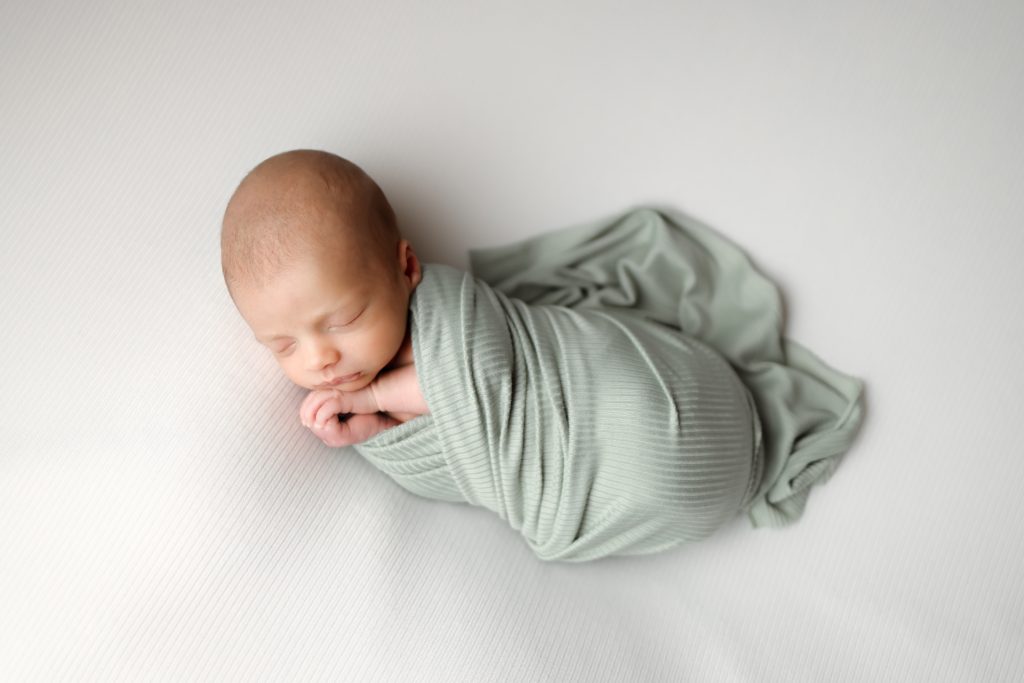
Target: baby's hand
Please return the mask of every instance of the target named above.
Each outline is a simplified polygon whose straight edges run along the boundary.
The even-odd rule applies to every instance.
[[[335,389],[320,389],[311,391],[304,400],[300,408],[300,418],[304,426],[311,428],[322,428],[331,418],[340,413],[372,414],[378,412],[379,408],[372,392],[367,387],[356,391],[346,392]]]
[[[346,446],[361,442],[382,431],[400,423],[386,415],[379,413],[373,393],[367,388],[357,391],[345,392],[333,389],[314,390],[304,400],[300,408],[300,421],[327,445],[334,447]]]
[[[378,433],[400,423],[382,412],[374,414],[356,414],[332,416],[320,427],[314,425],[309,428],[326,446],[337,447],[347,446],[363,442]]]

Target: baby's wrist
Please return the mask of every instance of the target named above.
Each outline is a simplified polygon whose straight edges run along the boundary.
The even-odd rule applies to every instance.
[[[377,410],[386,413],[401,413],[424,414],[429,412],[423,400],[413,364],[408,364],[381,374],[371,385]]]
[[[384,412],[385,410],[382,406],[380,398],[378,394],[379,388],[379,377],[376,377],[366,388],[369,392],[372,402],[372,404],[376,412]]]

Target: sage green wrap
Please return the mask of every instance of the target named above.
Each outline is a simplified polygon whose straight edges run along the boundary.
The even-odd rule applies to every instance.
[[[613,218],[544,234],[508,246],[470,251],[472,274],[439,264],[424,264],[422,281],[412,295],[409,317],[417,375],[430,413],[384,431],[355,447],[360,454],[406,489],[424,497],[487,507],[505,519],[543,560],[582,561],[606,556],[652,553],[706,537],[745,509],[754,526],[779,526],[800,518],[812,485],[828,480],[859,429],[862,418],[862,381],[831,369],[809,351],[782,336],[782,308],[777,288],[753,267],[741,250],[707,227],[683,215],[641,207]]]

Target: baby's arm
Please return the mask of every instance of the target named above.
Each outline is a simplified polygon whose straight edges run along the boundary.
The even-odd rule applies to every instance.
[[[375,398],[375,402],[378,410],[386,413],[401,422],[405,422],[413,417],[430,413],[429,409],[422,395],[413,363],[409,363],[379,375],[369,386]]]

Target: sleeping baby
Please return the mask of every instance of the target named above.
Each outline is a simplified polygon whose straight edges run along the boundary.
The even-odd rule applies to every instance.
[[[268,347],[290,380],[311,391],[300,409],[301,422],[329,446],[342,446],[362,442],[380,431],[428,411],[418,386],[412,355],[412,341],[407,322],[410,297],[421,278],[420,264],[408,241],[400,238],[392,209],[377,184],[356,165],[335,156],[305,149],[278,155],[263,162],[244,179],[230,201],[222,225],[222,260],[225,279],[234,303],[260,343]]]
[[[420,264],[381,188],[354,163],[323,151],[297,150],[267,158],[244,178],[227,204],[222,229],[222,267],[231,298],[258,341],[268,347],[291,382],[310,390],[299,408],[300,421],[328,446],[349,446],[408,491],[428,498],[482,506],[502,516],[540,559],[577,562],[606,556],[653,553],[708,536],[743,511],[755,526],[779,526],[800,518],[812,486],[829,479],[862,423],[862,381],[832,369],[805,348],[782,336],[782,305],[776,287],[756,270],[740,249],[695,220],[663,210],[637,208],[607,219],[549,232],[511,245],[470,252],[471,273],[441,264]]]

